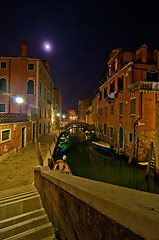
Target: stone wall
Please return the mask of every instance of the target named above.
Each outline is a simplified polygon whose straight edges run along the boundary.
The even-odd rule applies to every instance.
[[[36,167],[34,174],[34,183],[41,196],[43,204],[50,219],[53,223],[53,225],[59,229],[61,240],[101,240],[105,239],[110,240],[140,240],[147,239],[152,240],[159,239],[159,231],[158,227],[159,221],[159,195],[147,193],[113,185],[64,174],[52,171],[47,167]]]

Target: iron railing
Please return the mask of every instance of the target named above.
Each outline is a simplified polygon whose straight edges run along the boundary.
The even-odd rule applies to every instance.
[[[5,114],[0,114],[0,123],[5,123],[20,122],[28,122],[29,120],[28,121],[28,116],[27,114],[15,113],[3,113]]]
[[[134,92],[142,90],[149,91],[159,91],[159,82],[154,82],[140,81],[142,82],[137,82],[133,84],[130,86],[129,87],[131,92]]]

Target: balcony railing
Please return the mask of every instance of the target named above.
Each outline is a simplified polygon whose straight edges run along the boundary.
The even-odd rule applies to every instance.
[[[142,90],[149,91],[159,91],[159,82],[154,82],[140,81],[142,82],[137,82],[133,84],[130,86],[129,87],[131,92],[134,92]]]
[[[0,114],[0,123],[6,123],[21,122],[27,122],[29,121],[28,118],[27,114],[13,113],[5,113],[7,114],[3,113],[5,114]]]

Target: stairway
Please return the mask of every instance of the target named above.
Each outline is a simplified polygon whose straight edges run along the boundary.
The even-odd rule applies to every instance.
[[[4,239],[9,240],[16,240],[20,239],[27,240],[50,240],[57,239],[53,237],[54,233],[54,229],[52,225],[49,221],[48,217],[42,205],[40,197],[36,189],[33,185],[29,185],[7,190],[0,191],[0,240]]]

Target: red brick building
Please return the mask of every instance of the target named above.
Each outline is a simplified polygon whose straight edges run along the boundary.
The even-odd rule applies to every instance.
[[[35,135],[39,136],[45,134],[49,132],[53,122],[53,89],[54,85],[51,79],[50,74],[50,63],[37,58],[31,58],[27,56],[27,43],[22,43],[22,53],[20,57],[0,57],[0,113],[19,113],[28,114],[28,116],[32,122],[32,136],[34,140]],[[17,96],[22,97],[24,101],[20,106],[15,100]]]
[[[150,50],[144,43],[140,48],[134,51],[131,51],[123,49],[115,49],[110,54],[107,66],[108,71],[103,80],[103,84],[99,88],[100,92],[99,101],[99,118],[100,138],[111,144],[117,152],[122,152],[127,155],[130,155],[130,152],[133,152],[133,156],[139,160],[145,160],[151,142],[155,143],[155,114],[156,104],[159,100],[159,50]]]
[[[27,51],[28,43],[22,43],[22,53],[20,57],[7,57],[1,56],[0,59],[0,159],[2,159],[10,153],[17,151],[21,147],[26,146],[27,142],[34,139],[36,137],[49,133],[52,128],[54,124],[54,111],[53,107],[54,103],[54,89],[53,91],[54,85],[51,79],[50,72],[50,63],[37,58],[31,58],[27,56]],[[23,103],[19,104],[16,101],[16,97],[20,97],[23,99]],[[26,116],[28,118],[24,120],[26,121],[21,120],[22,116]],[[3,122],[4,118],[6,121],[6,115],[8,118],[8,122]],[[19,119],[10,119],[15,117]],[[17,123],[12,123],[13,120]]]

